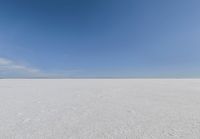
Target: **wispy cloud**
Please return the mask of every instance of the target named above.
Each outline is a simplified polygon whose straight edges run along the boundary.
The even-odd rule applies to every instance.
[[[19,64],[18,62],[5,58],[0,57],[0,78],[35,78],[57,78],[72,77],[76,77],[78,73],[82,72],[81,71],[76,69],[61,70],[47,71],[43,71],[40,69],[31,67],[24,64]]]
[[[18,64],[17,62],[4,58],[1,58],[0,56],[0,77],[32,77],[41,76],[41,71],[39,69],[30,67],[27,66],[22,64]]]

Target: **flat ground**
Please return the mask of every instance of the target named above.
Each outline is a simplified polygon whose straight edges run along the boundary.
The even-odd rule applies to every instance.
[[[2,79],[0,82],[0,138],[3,139],[200,139],[200,80],[190,79],[102,79],[12,79]]]

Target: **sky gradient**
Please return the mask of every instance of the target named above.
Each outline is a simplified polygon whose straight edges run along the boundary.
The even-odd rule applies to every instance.
[[[196,0],[122,0],[26,0],[2,0],[0,3],[0,77],[200,77],[200,7],[199,9],[200,1]]]

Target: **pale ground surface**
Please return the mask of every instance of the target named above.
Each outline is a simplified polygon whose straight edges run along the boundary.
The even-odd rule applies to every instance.
[[[17,79],[13,80],[4,79],[0,81],[0,139],[200,139],[200,80],[189,79],[185,80],[181,79],[64,79],[42,79],[22,80]]]

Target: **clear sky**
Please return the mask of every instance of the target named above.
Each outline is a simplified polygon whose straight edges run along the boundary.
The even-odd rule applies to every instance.
[[[0,77],[200,77],[200,0],[0,0]]]

